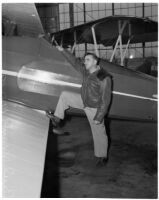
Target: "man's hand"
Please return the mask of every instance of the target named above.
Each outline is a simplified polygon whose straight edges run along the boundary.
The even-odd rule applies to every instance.
[[[101,124],[100,123],[99,121],[95,120],[94,119],[94,123],[97,125]]]
[[[59,51],[63,51],[64,50],[62,46],[59,46],[57,42],[54,37],[53,35],[52,40],[52,44],[54,42],[56,46],[56,47]]]
[[[65,49],[61,46],[56,46],[56,47],[59,51],[63,51]]]

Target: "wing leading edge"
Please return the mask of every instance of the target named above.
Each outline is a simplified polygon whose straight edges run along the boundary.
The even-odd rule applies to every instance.
[[[122,16],[110,16],[101,19],[90,22],[67,29],[51,34],[54,35],[54,36],[56,40],[60,45],[61,41],[64,47],[65,47],[69,45],[73,46],[74,42],[76,42],[76,44],[89,43],[94,43],[92,33],[92,26],[95,30],[95,32],[98,44],[102,44],[105,46],[111,46],[115,43],[120,32],[120,28],[119,27],[123,25],[125,22],[125,26],[122,35],[122,44],[126,44],[129,38],[131,37],[131,39],[130,43],[137,43],[148,42],[157,41],[158,33],[158,23],[149,19],[145,18],[130,17]]]
[[[18,104],[5,101],[3,101],[3,114],[2,112],[3,120],[3,139],[3,167],[3,197],[8,198],[27,198],[32,197],[39,198],[41,193],[42,182],[44,166],[46,150],[47,141],[48,133],[49,121],[44,114],[37,111]]]

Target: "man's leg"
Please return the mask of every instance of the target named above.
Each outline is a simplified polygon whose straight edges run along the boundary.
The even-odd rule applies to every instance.
[[[107,136],[105,126],[103,121],[101,124],[97,125],[95,124],[93,119],[96,113],[97,109],[93,108],[89,108],[87,107],[84,109],[90,124],[92,132],[94,144],[94,153],[96,157],[101,158],[107,158],[108,141],[108,137]]]
[[[66,110],[71,107],[81,109],[83,109],[84,105],[83,107],[83,103],[81,97],[81,95],[80,94],[66,91],[65,91],[63,92],[62,92],[59,98],[54,115],[55,116],[60,119],[64,119],[65,110]]]

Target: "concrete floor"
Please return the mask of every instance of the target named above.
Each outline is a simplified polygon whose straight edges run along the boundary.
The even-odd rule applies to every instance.
[[[88,122],[86,118],[74,117],[69,121],[68,120],[64,128],[65,131],[69,131],[71,135],[60,136],[56,136],[50,133],[49,134],[45,167],[41,197],[81,198],[157,198],[157,124],[132,122],[120,121],[111,120],[108,127],[110,141],[109,158],[108,162],[105,166],[99,167],[95,165],[92,136]]]

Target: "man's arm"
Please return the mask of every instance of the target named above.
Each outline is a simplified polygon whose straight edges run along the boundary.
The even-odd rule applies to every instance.
[[[98,108],[96,114],[94,118],[94,121],[101,123],[103,121],[104,117],[108,111],[108,109],[111,99],[111,79],[110,77],[106,77],[101,83],[101,91],[102,95],[101,99],[101,103]]]
[[[61,47],[62,46],[57,46],[57,48],[64,56],[68,61],[70,63],[71,63],[72,66],[78,71],[83,74],[84,72],[84,68],[82,62],[78,59],[71,53],[67,50]]]

